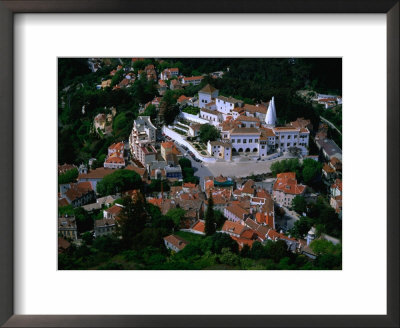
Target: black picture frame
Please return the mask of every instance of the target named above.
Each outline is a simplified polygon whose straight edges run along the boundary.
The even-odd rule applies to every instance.
[[[399,168],[399,7],[399,0],[223,0],[219,1],[211,0],[194,1],[180,0],[94,0],[90,1],[84,0],[40,0],[36,1],[0,0],[0,62],[2,66],[0,77],[0,148],[9,150],[13,142],[13,124],[18,123],[13,121],[13,18],[16,13],[207,13],[384,13],[387,17],[387,246],[387,315],[374,315],[366,316],[350,315],[342,316],[338,315],[282,316],[273,315],[237,316],[216,315],[212,316],[162,315],[136,316],[40,315],[14,315],[13,306],[13,233],[18,233],[13,231],[13,207],[16,206],[13,186],[14,164],[11,156],[0,156],[0,207],[2,211],[0,219],[0,323],[7,327],[195,327],[203,326],[210,327],[360,327],[399,327]]]

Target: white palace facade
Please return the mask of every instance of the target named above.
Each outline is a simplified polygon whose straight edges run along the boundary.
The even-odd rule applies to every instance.
[[[298,148],[303,156],[308,155],[308,148],[310,131],[305,127],[284,126],[276,127],[277,117],[274,97],[267,103],[263,103],[256,105],[252,105],[246,104],[242,101],[231,97],[220,96],[218,90],[208,85],[199,91],[199,96],[200,118],[204,119],[219,129],[221,133],[221,140],[225,145],[230,144],[232,148],[232,154],[248,154],[252,156],[265,157],[270,154],[278,152],[287,152],[293,147]]]

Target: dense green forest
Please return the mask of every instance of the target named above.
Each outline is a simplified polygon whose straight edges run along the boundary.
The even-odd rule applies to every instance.
[[[120,59],[113,58],[104,61],[101,68],[95,72],[90,71],[87,59],[73,58],[60,58],[58,64],[58,136],[59,146],[58,151],[59,163],[72,163],[79,164],[91,158],[103,159],[110,144],[116,141],[127,140],[134,120],[139,115],[138,108],[155,98],[158,94],[156,81],[148,81],[144,78],[137,79],[131,87],[113,90],[109,87],[97,90],[96,86],[103,80],[112,79],[111,86],[115,85],[123,79],[122,70],[111,76],[110,72],[120,64],[136,73],[148,64],[153,64],[159,74],[166,67],[178,67],[181,73],[187,76],[203,74],[221,70],[227,71],[222,78],[216,79],[207,76],[200,85],[187,87],[183,90],[169,91],[165,94],[160,109],[166,122],[170,123],[178,113],[176,100],[180,95],[193,96],[208,82],[220,90],[220,94],[239,98],[249,103],[255,103],[268,100],[275,96],[279,123],[283,124],[301,117],[309,118],[316,128],[319,121],[320,110],[305,102],[296,95],[298,89],[310,89],[321,92],[341,94],[341,59],[274,58],[166,58],[162,60],[148,59],[133,62],[127,58]],[[112,135],[103,135],[93,132],[93,118],[99,113],[107,113],[111,107],[117,108],[117,115],[114,119]],[[341,130],[341,110],[339,115],[327,113],[327,119],[331,119]],[[154,109],[150,108],[146,113],[155,117]]]

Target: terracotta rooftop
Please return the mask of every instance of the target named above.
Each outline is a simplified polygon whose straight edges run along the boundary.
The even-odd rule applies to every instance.
[[[175,235],[170,235],[165,237],[164,236],[164,240],[168,242],[176,247],[180,250],[182,250],[188,243],[188,242],[179,236]]]
[[[210,94],[217,90],[217,89],[212,86],[209,84],[208,84],[202,88],[199,92],[204,93],[210,93]],[[187,80],[187,78],[184,79]]]
[[[256,128],[234,128],[231,133],[232,135],[235,134],[256,134],[260,135],[260,130]]]
[[[204,221],[200,220],[198,220],[192,227],[191,229],[197,231],[204,233],[205,231],[205,225]]]
[[[108,213],[114,216],[116,216],[121,212],[123,208],[122,207],[117,205],[113,205],[113,206],[105,210]]]
[[[114,172],[115,172],[115,170],[102,167],[101,167],[94,170],[89,171],[87,174],[81,174],[78,176],[78,180],[83,179],[102,179],[106,176]]]
[[[268,113],[267,112],[267,107],[266,107],[262,105],[256,106],[257,105],[244,104],[244,110],[251,113],[256,113],[256,112],[264,114]]]
[[[230,212],[240,219],[243,220],[244,220],[244,216],[249,214],[249,212],[240,206],[236,204],[232,204],[225,209]]]
[[[295,173],[293,172],[289,172],[285,173],[282,173],[277,175],[277,179],[275,183],[274,182],[273,190],[278,191],[280,191],[289,194],[299,195],[303,193],[306,187],[307,186],[303,185],[297,184],[297,180],[295,178]]]
[[[221,230],[222,231],[230,233],[232,233],[240,235],[242,234],[245,229],[246,231],[246,226],[239,223],[234,222],[227,220],[226,220]]]
[[[193,76],[189,77],[185,77],[185,79],[184,77],[185,81],[191,81],[204,79],[204,76]],[[204,89],[203,87],[202,91]]]

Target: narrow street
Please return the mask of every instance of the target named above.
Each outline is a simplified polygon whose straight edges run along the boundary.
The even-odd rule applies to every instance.
[[[337,131],[340,135],[342,135],[341,131],[338,129],[337,128],[333,123],[324,118],[325,117],[320,116],[320,119],[326,123],[331,127]]]

